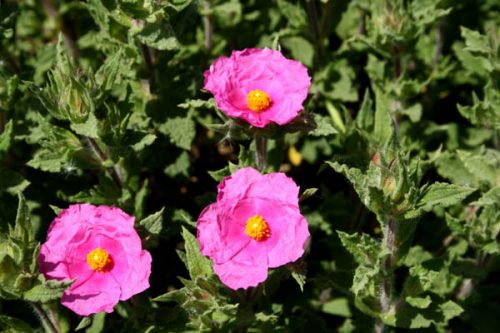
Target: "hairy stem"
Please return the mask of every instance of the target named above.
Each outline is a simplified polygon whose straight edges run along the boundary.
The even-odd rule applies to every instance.
[[[388,217],[385,222],[384,238],[383,242],[385,246],[389,251],[388,257],[383,260],[381,270],[383,275],[380,287],[379,300],[381,314],[389,312],[393,304],[394,282],[394,269],[396,264],[397,252],[397,248],[395,242],[397,223],[392,217]],[[377,319],[375,323],[374,331],[378,333],[384,332],[384,328],[385,326],[381,320]]]
[[[259,171],[263,171],[266,167],[267,153],[267,139],[261,136],[256,134],[255,136],[256,150],[256,163],[259,170]]]
[[[210,52],[212,48],[212,37],[214,29],[213,20],[213,19],[212,15],[208,14],[208,13],[210,9],[210,2],[209,0],[205,0],[204,2],[203,0],[203,10],[207,12],[203,17],[204,35],[204,42],[207,53],[211,53]]]
[[[315,55],[316,61],[315,66],[318,67],[320,66],[321,52],[321,36],[318,18],[316,4],[314,0],[307,0],[307,7],[310,21],[311,21],[312,30],[314,38],[315,46]]]
[[[376,320],[375,318],[374,331],[376,333],[383,333],[385,330],[385,325],[378,317]]]
[[[42,0],[43,7],[48,17],[58,25],[62,35],[64,42],[69,49],[76,63],[78,63],[80,55],[79,50],[75,41],[69,28],[62,19],[58,23],[58,17],[57,10],[54,4],[51,0]]]
[[[116,164],[114,164],[114,166],[110,168],[107,169],[111,176],[113,180],[120,189],[124,188],[125,184],[123,177],[123,173],[120,167]],[[108,156],[101,149],[95,140],[91,138],[87,137],[86,138],[86,139],[90,147],[101,163],[107,160],[108,160]]]
[[[30,302],[30,304],[42,323],[43,327],[44,327],[46,332],[49,333],[60,333],[60,331],[57,327],[49,318],[49,317],[45,311],[40,305],[36,303]]]

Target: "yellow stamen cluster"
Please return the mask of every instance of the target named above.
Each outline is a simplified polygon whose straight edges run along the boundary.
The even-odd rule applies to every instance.
[[[104,271],[108,269],[112,262],[112,260],[108,252],[105,250],[99,247],[98,247],[88,253],[86,259],[86,261],[90,268],[95,271],[100,272]]]
[[[267,93],[261,90],[256,89],[249,92],[246,97],[247,104],[248,108],[252,110],[252,111],[259,112],[265,110],[269,108],[272,102],[272,100],[271,99]]]
[[[270,236],[270,231],[269,227],[267,223],[261,215],[256,214],[248,219],[246,223],[245,230],[245,234],[257,241],[262,241],[267,240]]]

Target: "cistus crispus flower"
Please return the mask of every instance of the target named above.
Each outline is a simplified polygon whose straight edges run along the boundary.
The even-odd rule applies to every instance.
[[[240,51],[233,51],[230,57],[219,57],[204,73],[204,88],[213,94],[218,108],[230,117],[243,119],[255,127],[262,128],[273,122],[279,125],[284,125],[294,119],[303,108],[303,103],[307,96],[311,81],[306,68],[302,63],[285,58],[280,52],[269,49],[250,48]]]
[[[48,279],[69,280],[75,280],[71,287],[65,291],[60,303],[80,315],[85,316],[104,311],[110,313],[119,301],[126,300],[149,287],[149,278],[151,270],[151,256],[149,252],[142,249],[141,240],[134,228],[134,217],[128,215],[119,208],[106,206],[95,206],[88,204],[75,204],[61,211],[50,226],[46,242],[42,244],[38,258],[39,269]]]
[[[292,179],[281,173],[274,173],[262,175],[255,169],[247,167],[239,170],[232,175],[223,179],[218,186],[217,201],[204,208],[197,221],[197,237],[201,245],[201,253],[212,259],[215,272],[224,284],[233,289],[253,287],[266,280],[269,268],[275,268],[297,260],[303,255],[305,245],[309,235],[307,222],[300,212],[298,201],[299,188]]]

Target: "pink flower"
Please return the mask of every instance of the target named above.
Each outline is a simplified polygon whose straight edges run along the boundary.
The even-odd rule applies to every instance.
[[[229,116],[244,119],[253,126],[261,128],[273,122],[283,125],[294,119],[303,108],[302,102],[306,99],[311,79],[308,75],[306,67],[299,62],[285,58],[280,52],[265,48],[266,49],[246,49],[242,51],[233,51],[230,57],[219,57],[204,74],[205,81],[204,88],[213,94],[218,108]]]
[[[281,173],[275,173],[263,175],[253,168],[242,168],[219,183],[217,200],[202,211],[197,223],[197,237],[201,245],[201,252],[212,259],[215,272],[224,284],[233,289],[254,287],[267,278],[268,268],[274,268],[296,260],[303,255],[305,244],[309,236],[307,221],[300,213],[298,202],[299,189],[292,179]]]
[[[38,262],[41,271],[48,279],[69,280],[75,279],[74,283],[65,292],[61,300],[62,304],[80,315],[85,316],[103,311],[112,312],[115,305],[121,300],[125,300],[149,287],[149,278],[151,270],[151,257],[148,251],[142,250],[141,240],[134,228],[134,219],[118,208],[105,206],[95,206],[88,204],[75,204],[64,210],[57,216],[50,226],[46,242],[41,246]]]

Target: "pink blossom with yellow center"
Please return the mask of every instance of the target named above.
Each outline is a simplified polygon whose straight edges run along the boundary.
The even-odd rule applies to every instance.
[[[149,287],[149,278],[151,270],[151,256],[148,251],[142,249],[141,240],[134,228],[134,217],[128,215],[117,207],[95,206],[88,204],[75,204],[61,211],[50,226],[46,242],[42,244],[38,258],[39,269],[48,279],[67,280],[76,280],[64,293],[61,303],[79,315],[86,316],[103,311],[112,312],[115,305],[120,301],[126,300]]]
[[[253,168],[242,168],[219,183],[217,200],[204,209],[197,220],[197,237],[201,245],[201,252],[213,260],[214,270],[224,284],[233,289],[253,287],[266,280],[269,268],[275,268],[297,260],[303,255],[306,242],[309,236],[308,225],[298,206],[299,188],[292,179],[281,173],[274,173],[263,175]]]
[[[273,123],[283,125],[293,120],[303,108],[303,103],[307,96],[311,81],[306,68],[303,64],[297,61],[285,58],[281,52],[268,49],[249,48],[241,51],[233,51],[230,57],[219,57],[204,73],[204,88],[212,93],[218,108],[230,117],[243,119],[255,127],[261,128]]]

